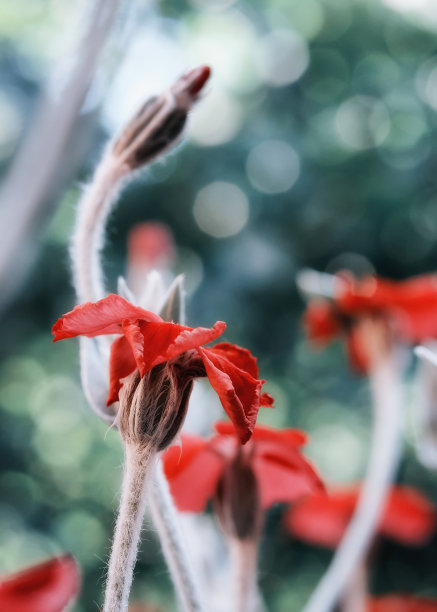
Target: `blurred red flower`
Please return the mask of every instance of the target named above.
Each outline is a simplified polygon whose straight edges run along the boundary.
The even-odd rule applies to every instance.
[[[62,612],[73,597],[78,593],[80,586],[79,570],[73,558],[69,555],[65,555],[34,566],[18,573],[0,580],[0,612]]]
[[[264,510],[278,502],[292,502],[316,490],[323,491],[324,487],[316,471],[300,452],[307,439],[306,435],[298,430],[288,429],[280,430],[258,425],[254,430],[251,441],[242,450],[257,480],[260,506]],[[183,434],[181,447],[173,446],[163,454],[164,469],[177,507],[182,511],[201,512],[205,507],[208,500],[216,494],[221,477],[240,451],[241,447],[230,423],[220,422],[215,425],[217,434],[208,440],[193,435]]]
[[[353,367],[362,372],[367,372],[367,358],[354,325],[359,318],[366,316],[380,316],[387,320],[396,336],[408,342],[417,343],[437,336],[437,275],[425,275],[398,282],[373,277],[357,280],[348,274],[340,275],[341,282],[334,284],[338,291],[331,299],[323,298],[315,298],[310,301],[304,315],[303,323],[309,339],[323,345],[340,335],[345,335],[348,354]]]
[[[376,597],[370,599],[367,606],[368,612],[437,612],[437,600],[426,599],[422,598],[417,598],[407,595],[389,595],[387,596]]]
[[[354,512],[359,494],[359,487],[355,486],[334,491],[327,496],[317,494],[302,500],[293,507],[289,509],[285,517],[286,525],[296,537],[317,545],[335,548],[339,543]],[[436,524],[436,512],[434,506],[424,495],[414,488],[409,486],[395,486],[390,490],[379,526],[379,534],[397,541],[402,544],[416,546],[426,543],[434,532]]]
[[[165,321],[159,316],[132,304],[118,295],[112,294],[94,304],[90,302],[76,307],[57,321],[52,328],[55,341],[80,335],[90,337],[109,334],[122,335],[112,343],[109,364],[110,389],[107,401],[108,405],[118,400],[123,378],[138,369],[142,377],[156,366],[170,361],[184,354],[184,369],[199,372],[199,366],[217,393],[224,408],[234,425],[242,443],[248,440],[254,428],[259,407],[272,405],[273,400],[269,394],[260,394],[264,381],[258,379],[258,369],[256,360],[248,350],[226,343],[221,343],[212,348],[200,348],[205,344],[213,340],[223,333],[226,327],[225,322],[216,322],[213,328],[192,328]]]
[[[174,256],[174,243],[172,234],[169,228],[164,224],[157,222],[144,222],[134,226],[129,233],[128,240],[128,253],[129,269],[133,266],[138,266],[142,271],[144,276],[144,270],[161,269],[168,268]]]

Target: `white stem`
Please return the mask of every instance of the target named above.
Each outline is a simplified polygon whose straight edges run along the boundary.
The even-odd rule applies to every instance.
[[[366,561],[363,561],[356,571],[347,585],[344,593],[341,599],[341,604],[340,606],[341,612],[367,612],[367,570]]]
[[[108,155],[103,160],[94,176],[91,184],[86,188],[78,205],[76,223],[70,248],[72,262],[73,280],[79,303],[101,299],[106,295],[100,257],[100,253],[103,246],[106,220],[111,208],[111,204],[115,201],[119,184],[126,171],[115,159]]]
[[[174,506],[166,478],[163,473],[161,460],[159,458],[154,467],[154,486],[150,488],[148,499],[153,520],[159,536],[166,561],[184,612],[200,612],[206,608],[201,604],[201,596],[196,581],[194,571],[187,552],[187,548],[183,539],[178,519],[178,514]]]
[[[379,359],[370,372],[370,380],[373,399],[373,431],[371,452],[366,477],[363,484],[355,513],[328,569],[310,598],[303,612],[327,612],[331,610],[363,559],[371,539],[377,528],[387,494],[398,464],[401,440],[400,421],[400,385],[393,359],[387,355],[385,359]]]
[[[125,467],[119,513],[116,524],[109,563],[105,595],[104,612],[127,612],[130,590],[140,537],[141,529],[146,503],[146,496],[145,492],[151,465],[154,455],[150,454],[139,453],[137,447],[127,444],[125,448]]]
[[[261,600],[258,590],[257,579],[258,540],[241,540],[236,538],[229,541],[233,587],[233,592],[234,612],[257,612],[262,609]]]

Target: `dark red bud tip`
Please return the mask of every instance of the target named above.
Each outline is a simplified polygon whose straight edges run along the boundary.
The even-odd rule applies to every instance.
[[[195,95],[199,93],[209,78],[211,73],[210,67],[205,65],[192,70],[184,77],[191,82],[188,90],[191,95]]]

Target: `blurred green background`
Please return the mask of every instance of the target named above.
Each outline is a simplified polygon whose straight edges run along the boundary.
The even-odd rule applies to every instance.
[[[87,406],[80,387],[77,341],[51,344],[50,328],[54,321],[75,304],[69,269],[68,244],[82,182],[87,182],[106,142],[146,94],[159,91],[189,67],[209,62],[214,72],[206,94],[192,114],[184,145],[141,175],[123,193],[109,223],[105,257],[109,288],[114,289],[117,276],[124,271],[127,233],[138,221],[154,219],[167,223],[174,233],[179,258],[174,272],[185,271],[189,290],[188,323],[208,326],[218,319],[228,321],[226,339],[250,348],[259,358],[260,370],[276,400],[276,411],[264,411],[259,420],[278,426],[302,427],[312,435],[307,451],[328,482],[351,482],[362,477],[368,452],[370,409],[367,383],[350,374],[339,342],[322,352],[313,352],[304,341],[299,319],[304,307],[293,278],[302,266],[330,272],[346,267],[360,273],[374,269],[383,276],[399,278],[437,269],[436,113],[437,109],[437,19],[431,1],[395,0],[246,0],[164,0],[159,4],[123,1],[97,75],[81,113],[87,127],[73,136],[74,155],[67,156],[50,215],[44,215],[34,234],[36,246],[29,273],[0,320],[0,573],[7,573],[64,550],[71,551],[83,567],[84,587],[74,612],[98,610],[122,469],[122,449],[116,432],[107,430]],[[78,16],[85,4],[42,0],[23,0],[0,4],[0,163],[3,176],[27,129],[43,83],[66,57],[79,27]],[[283,531],[280,506],[270,512],[261,554],[260,583],[270,611],[300,610],[332,554],[301,544]],[[412,550],[382,541],[370,580],[373,592],[405,591],[437,597],[436,540],[426,548]],[[175,606],[154,533],[145,532],[132,597],[159,603],[170,611]],[[437,502],[435,475],[418,464],[413,450],[415,402],[412,367],[406,385],[405,450],[397,480],[413,484]]]

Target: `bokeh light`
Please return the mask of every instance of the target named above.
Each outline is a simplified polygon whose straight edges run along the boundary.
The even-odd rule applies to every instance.
[[[241,231],[248,221],[249,215],[249,204],[246,196],[242,190],[234,184],[218,181],[216,181],[202,188],[198,193],[195,200],[193,208],[193,213],[196,221],[201,230],[216,238],[225,238],[236,234]]]
[[[247,160],[246,167],[247,173],[251,182],[255,188],[262,192],[269,194],[273,194],[285,192],[291,188],[298,178],[300,170],[300,163],[298,155],[292,146],[285,142],[272,140],[262,142],[254,147],[250,152]]]

